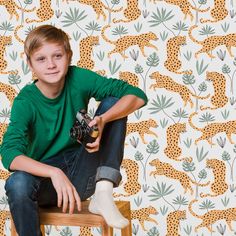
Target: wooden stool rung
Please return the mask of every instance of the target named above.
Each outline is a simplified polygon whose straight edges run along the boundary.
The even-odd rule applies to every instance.
[[[83,211],[79,212],[75,210],[74,214],[62,213],[61,209],[56,207],[44,208],[40,208],[39,212],[40,216],[41,229],[44,236],[46,235],[43,229],[44,225],[67,226],[93,227],[102,227],[102,236],[113,236],[113,228],[109,227],[102,216],[90,213],[88,209],[89,201],[83,201],[82,204],[82,210]],[[130,209],[130,201],[116,201],[117,208],[118,208],[122,215],[128,219],[130,223],[127,227],[121,230],[121,236],[132,236],[131,222]],[[11,236],[19,236],[16,232],[14,224],[11,217]]]

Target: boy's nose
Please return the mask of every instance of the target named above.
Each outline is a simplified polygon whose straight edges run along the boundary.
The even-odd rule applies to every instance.
[[[52,59],[48,59],[47,67],[50,69],[50,68],[54,68],[55,67],[55,63]]]

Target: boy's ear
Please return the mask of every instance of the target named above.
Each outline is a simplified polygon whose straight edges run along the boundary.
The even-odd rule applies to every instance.
[[[70,65],[72,60],[72,55],[73,55],[72,51],[68,53],[68,57],[69,63]]]

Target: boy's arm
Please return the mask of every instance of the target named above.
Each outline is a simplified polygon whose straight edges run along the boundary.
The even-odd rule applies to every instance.
[[[17,170],[24,171],[33,175],[42,177],[46,177],[51,178],[52,183],[57,193],[58,201],[58,207],[62,207],[62,212],[66,212],[69,204],[69,213],[72,214],[73,212],[76,204],[79,211],[81,210],[81,201],[79,196],[75,188],[67,177],[61,169],[42,163],[28,157],[24,155],[20,155],[16,157],[15,157],[13,161],[11,162],[10,169],[14,171]]]
[[[118,119],[122,118],[127,116],[136,110],[141,107],[145,104],[144,100],[134,95],[126,95],[121,98],[106,112],[100,116],[102,119],[104,123],[105,123]]]
[[[92,71],[76,67],[73,67],[74,74],[72,74],[72,77],[76,79],[73,80],[73,87],[79,87],[77,86],[83,84],[83,88],[81,92],[86,91],[87,94],[86,94],[89,98],[93,97],[98,101],[100,101],[107,97],[114,97],[119,98],[123,97],[127,95],[135,95],[135,96],[140,98],[144,101],[143,106],[147,103],[148,99],[145,93],[139,88],[131,85],[124,81],[118,79],[112,78],[107,78],[100,75]]]

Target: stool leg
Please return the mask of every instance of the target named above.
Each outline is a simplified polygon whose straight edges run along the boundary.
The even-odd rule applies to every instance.
[[[103,225],[102,228],[102,236],[113,236],[113,228],[108,226],[109,225]]]
[[[16,231],[14,223],[12,217],[11,220],[11,236],[18,236],[17,232]]]
[[[121,235],[124,236],[132,236],[132,230],[131,217],[130,202],[127,202],[126,204],[126,208],[124,212],[122,212],[124,216],[128,219],[129,223],[129,225],[121,230]]]
[[[113,236],[113,228],[112,227],[108,227],[108,236]]]
[[[129,225],[121,230],[121,236],[132,236],[132,232],[131,221],[130,221]]]
[[[45,233],[45,229],[44,225],[40,225],[41,233],[42,231],[42,236],[43,236],[47,235]]]

